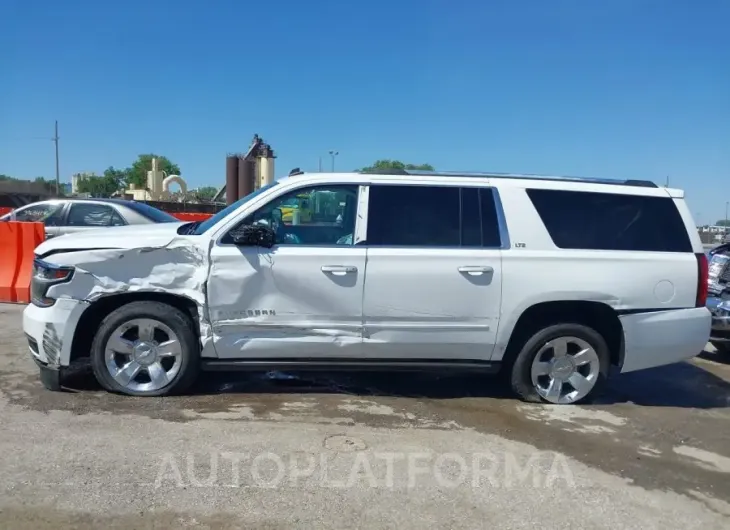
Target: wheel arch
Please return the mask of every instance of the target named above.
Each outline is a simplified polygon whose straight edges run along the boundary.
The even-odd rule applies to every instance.
[[[175,294],[156,292],[139,291],[131,293],[122,293],[103,296],[89,305],[80,317],[75,329],[70,354],[70,362],[80,359],[89,357],[95,333],[105,318],[113,311],[131,302],[146,301],[165,303],[180,310],[191,318],[195,324],[193,328],[200,342],[200,326],[198,310],[196,302],[186,296]]]
[[[503,366],[509,366],[517,356],[522,346],[536,332],[550,325],[562,323],[571,323],[582,324],[592,328],[602,335],[609,349],[611,365],[619,367],[623,364],[624,350],[624,337],[623,328],[617,311],[607,304],[599,301],[575,300],[554,300],[535,303],[528,307],[519,315],[509,336],[502,360]]]

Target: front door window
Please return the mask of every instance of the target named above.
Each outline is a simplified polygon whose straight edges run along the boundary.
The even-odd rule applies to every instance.
[[[61,213],[63,209],[63,203],[41,203],[28,206],[15,213],[15,220],[25,222],[42,222],[47,226],[58,226],[60,223]]]
[[[244,220],[242,224],[265,224],[273,228],[277,235],[277,244],[300,245],[352,245],[355,226],[359,185],[330,185],[297,189],[274,199]]]

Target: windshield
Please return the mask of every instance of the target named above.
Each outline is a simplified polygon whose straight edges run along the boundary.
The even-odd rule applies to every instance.
[[[156,208],[140,202],[129,202],[125,205],[143,216],[157,223],[162,223],[181,222],[180,220],[165,212]]]
[[[231,213],[250,200],[274,186],[278,184],[278,181],[275,181],[270,184],[264,186],[233,203],[200,224],[197,227],[193,233],[193,235],[201,235]]]

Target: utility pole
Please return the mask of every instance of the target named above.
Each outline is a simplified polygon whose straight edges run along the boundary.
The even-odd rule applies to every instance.
[[[725,230],[726,234],[728,230],[728,207],[730,204],[730,202],[726,202],[725,213]]]
[[[339,153],[338,151],[330,150],[329,153],[331,157],[331,171],[334,172],[335,170],[335,158]]]
[[[53,141],[55,145],[55,156],[56,178],[56,196],[59,197],[60,195],[60,181],[59,158],[59,145],[58,126],[58,122],[56,119],[55,123],[55,127]]]
[[[668,188],[669,186],[669,176],[666,176],[666,179],[665,188]]]
[[[322,173],[322,158],[323,157],[319,156],[318,161],[318,172]]]

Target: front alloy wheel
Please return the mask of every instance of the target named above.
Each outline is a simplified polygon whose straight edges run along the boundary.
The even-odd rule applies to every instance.
[[[141,301],[126,304],[111,312],[102,322],[93,340],[91,355],[91,362],[95,377],[106,390],[136,396],[159,396],[183,392],[191,386],[199,373],[200,355],[199,340],[192,317],[177,308],[161,302]]]
[[[179,338],[166,324],[151,318],[141,318],[132,320],[117,327],[108,339],[105,350],[106,366],[112,378],[121,386],[134,392],[143,392],[158,391],[168,385],[179,373],[182,363],[182,350]]]

